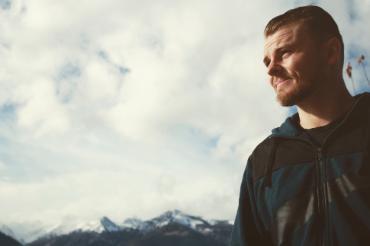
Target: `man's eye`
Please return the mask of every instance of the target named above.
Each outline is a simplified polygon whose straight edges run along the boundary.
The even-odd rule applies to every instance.
[[[282,51],[282,57],[286,57],[290,55],[291,53],[291,51],[289,50],[286,50]]]

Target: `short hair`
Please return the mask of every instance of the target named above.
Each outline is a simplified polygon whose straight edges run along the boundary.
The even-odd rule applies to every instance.
[[[340,41],[341,47],[341,68],[343,68],[344,52],[344,45],[343,40],[338,27],[334,19],[330,14],[320,7],[313,5],[304,6],[295,8],[275,17],[269,21],[265,28],[264,32],[265,38],[275,33],[279,29],[284,26],[291,24],[297,23],[301,23],[308,28],[308,30],[312,32],[317,41],[322,42],[327,40],[332,37],[336,37]]]

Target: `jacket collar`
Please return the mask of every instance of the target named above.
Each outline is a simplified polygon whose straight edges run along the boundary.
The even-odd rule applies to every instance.
[[[273,129],[270,137],[288,137],[286,138],[298,137],[302,132],[302,128],[298,127],[299,117],[298,113],[296,113],[289,117],[278,127]],[[343,124],[351,118],[350,115],[354,114],[359,116],[365,119],[364,114],[369,114],[370,106],[370,93],[364,92],[353,97],[356,99],[354,106],[346,113],[346,115],[343,120],[340,124]]]

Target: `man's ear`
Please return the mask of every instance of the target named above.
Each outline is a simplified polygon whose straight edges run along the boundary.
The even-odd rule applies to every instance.
[[[328,64],[333,65],[339,64],[340,63],[341,55],[341,51],[342,47],[340,40],[336,37],[330,37],[325,43],[325,47],[326,51],[325,52]]]

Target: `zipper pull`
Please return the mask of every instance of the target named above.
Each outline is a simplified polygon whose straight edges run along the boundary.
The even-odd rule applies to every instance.
[[[322,149],[320,146],[317,150],[318,154],[318,158],[321,162],[322,158]]]

